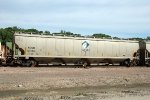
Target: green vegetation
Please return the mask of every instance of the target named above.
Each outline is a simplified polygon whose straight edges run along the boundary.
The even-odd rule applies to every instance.
[[[0,40],[3,45],[6,45],[6,42],[8,42],[12,41],[13,37],[13,30],[11,30],[8,28],[4,29],[0,29]]]
[[[81,35],[79,34],[75,34],[71,32],[67,32],[62,30],[58,33],[51,33],[54,35],[67,36],[72,36],[81,37]]]
[[[129,40],[136,40],[140,41],[144,39],[140,38],[129,38]]]
[[[15,27],[0,28],[0,40],[3,45],[6,45],[6,42],[11,42],[13,38],[13,34],[16,32],[28,33],[37,34],[52,35],[67,36],[80,37],[84,37],[82,36],[80,35],[82,34],[77,34],[70,32],[69,32],[62,30],[60,32],[56,33],[50,33],[50,31],[47,31],[47,30],[43,32],[44,31],[40,31],[38,30],[33,28],[31,29],[25,29],[14,26]],[[121,39],[117,37],[112,37],[109,35],[108,35],[101,33],[97,33],[95,34],[94,34],[88,37],[102,38],[111,39],[109,38],[117,39]],[[129,38],[129,40],[139,40],[137,41],[144,40],[150,40],[150,36],[149,35],[146,39],[138,38]]]
[[[146,40],[150,40],[150,36],[149,35],[146,39]]]
[[[91,35],[94,36],[96,38],[112,38],[110,37],[112,36],[108,35],[102,33],[99,33]]]

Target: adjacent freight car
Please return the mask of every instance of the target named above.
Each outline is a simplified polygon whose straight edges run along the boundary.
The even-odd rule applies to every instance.
[[[9,52],[9,48],[11,48],[12,47],[12,43],[11,42],[7,42],[6,45],[2,45],[0,41],[0,64],[2,64],[2,62],[5,62]],[[10,45],[8,46],[9,43]],[[10,43],[11,43],[11,44]]]
[[[56,36],[37,35],[29,34],[16,33],[14,34],[13,49],[14,53],[13,54],[13,58],[16,59],[13,63],[16,63],[25,66],[34,66],[40,63],[55,63],[64,64],[66,65],[70,63],[76,64],[80,64],[84,66],[86,66],[94,63],[97,64],[103,63],[107,64],[111,64],[115,63],[124,64],[128,66],[130,66],[131,62],[136,60],[137,58],[137,52],[139,49],[139,42],[137,41],[123,40],[103,39],[90,38],[76,37]]]
[[[145,64],[148,66],[150,66],[150,42],[146,42],[146,46],[145,59]]]
[[[0,43],[0,62],[2,62],[3,57],[2,56],[2,52],[1,47],[2,49],[1,45],[1,41]]]

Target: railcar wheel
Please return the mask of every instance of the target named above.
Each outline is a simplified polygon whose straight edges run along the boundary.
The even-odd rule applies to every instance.
[[[147,60],[145,63],[147,67],[150,67],[150,60]]]
[[[2,66],[2,60],[0,60],[0,66]]]
[[[88,60],[87,59],[83,59],[82,58],[81,63],[84,68],[87,68],[90,64]]]
[[[88,64],[87,62],[84,62],[83,65],[84,68],[86,68]]]
[[[35,60],[27,60],[23,65],[23,66],[30,67],[34,67],[38,64],[37,63]]]
[[[86,67],[90,65],[90,63],[88,59],[79,59],[81,60],[77,60],[75,63],[76,66],[80,66],[78,65],[85,67],[83,68],[88,68]]]
[[[109,66],[109,63],[106,63],[105,66]]]
[[[29,67],[35,67],[37,64],[38,63],[34,60],[31,60],[31,66]]]
[[[138,65],[138,61],[135,59],[134,59],[130,62],[130,66],[134,66]]]
[[[31,61],[29,60],[28,59],[25,63],[26,68],[27,67],[31,67]]]
[[[131,62],[130,59],[128,59],[124,61],[125,66],[130,67],[131,66]]]

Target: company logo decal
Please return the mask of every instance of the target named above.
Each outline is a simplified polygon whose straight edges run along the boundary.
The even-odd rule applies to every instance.
[[[84,51],[88,51],[89,49],[89,41],[84,41],[82,44],[82,50]]]

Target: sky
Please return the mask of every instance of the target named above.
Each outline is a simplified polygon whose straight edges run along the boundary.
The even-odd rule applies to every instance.
[[[84,35],[90,35],[96,33],[103,33],[116,37],[124,38],[139,37],[145,38],[150,35],[150,0],[0,0],[0,28],[15,26],[26,29],[33,28],[44,31],[47,30],[51,32],[60,32],[60,30],[70,31],[71,32]]]

